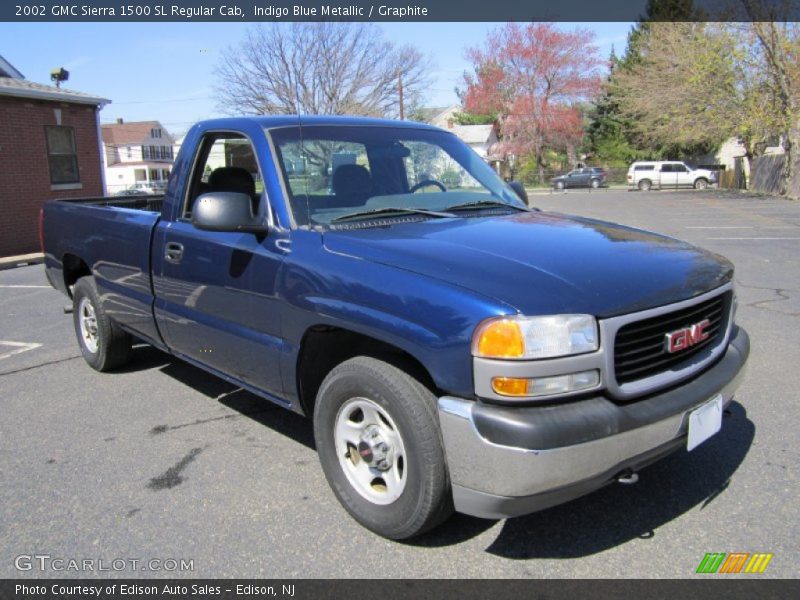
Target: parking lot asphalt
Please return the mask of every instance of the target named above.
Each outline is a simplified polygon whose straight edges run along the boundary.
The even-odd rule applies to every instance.
[[[406,543],[386,541],[361,528],[338,506],[318,464],[309,422],[151,348],[137,347],[135,360],[119,373],[99,374],[80,359],[70,316],[62,313],[69,300],[47,286],[41,265],[0,271],[0,577],[376,577],[380,578],[455,577],[691,577],[706,552],[769,552],[775,554],[764,575],[739,577],[795,577],[800,554],[798,483],[800,416],[798,328],[800,317],[800,204],[774,198],[756,198],[718,191],[632,193],[606,190],[533,195],[532,203],[542,208],[620,222],[684,239],[724,255],[735,263],[739,305],[737,321],[751,332],[752,350],[748,373],[721,433],[690,453],[681,451],[642,471],[638,485],[614,485],[567,504],[521,518],[493,521],[457,515],[436,531]],[[54,559],[126,560],[124,569],[99,572],[44,569],[17,570],[28,555],[47,555]],[[192,561],[191,568],[162,571],[151,559]]]

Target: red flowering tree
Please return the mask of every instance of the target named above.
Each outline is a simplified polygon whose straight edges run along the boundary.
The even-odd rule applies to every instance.
[[[585,29],[564,31],[549,23],[531,23],[526,25],[510,23],[490,33],[483,47],[475,47],[467,50],[467,58],[472,62],[474,74],[465,74],[465,88],[461,94],[466,113],[492,115],[498,119],[501,134],[500,151],[518,156],[533,155],[542,175],[544,151],[549,148],[570,151],[579,144],[583,136],[582,116],[579,105],[594,98],[602,85],[601,64],[597,47],[593,45],[594,33]]]

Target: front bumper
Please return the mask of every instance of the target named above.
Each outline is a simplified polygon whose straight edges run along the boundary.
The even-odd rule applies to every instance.
[[[724,406],[731,401],[743,375],[749,352],[749,338],[744,329],[737,327],[731,333],[730,341],[722,357],[704,372],[676,387],[627,404],[616,404],[602,395],[551,406],[505,407],[451,397],[439,398],[439,414],[456,511],[486,518],[506,518],[541,510],[586,494],[616,480],[621,473],[640,468],[686,445],[688,413],[718,394],[722,394]]]

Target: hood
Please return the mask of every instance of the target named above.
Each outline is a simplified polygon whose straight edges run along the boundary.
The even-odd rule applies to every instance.
[[[471,290],[513,306],[523,314],[585,313],[605,317],[628,313],[691,298],[729,282],[734,267],[724,258],[675,239],[619,225],[582,218],[543,212],[530,212],[498,217],[439,219],[358,229],[329,231],[324,234],[324,245],[328,251],[413,272]]]

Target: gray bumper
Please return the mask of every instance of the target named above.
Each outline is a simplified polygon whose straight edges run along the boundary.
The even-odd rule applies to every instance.
[[[743,329],[736,327],[724,355],[712,366],[692,380],[669,390],[626,405],[618,405],[600,396],[553,406],[525,407],[502,407],[451,397],[439,398],[439,413],[456,511],[487,518],[503,518],[530,513],[579,497],[615,480],[621,472],[640,468],[685,445],[689,412],[718,394],[722,394],[724,406],[731,401],[742,377],[749,352],[749,338]]]

